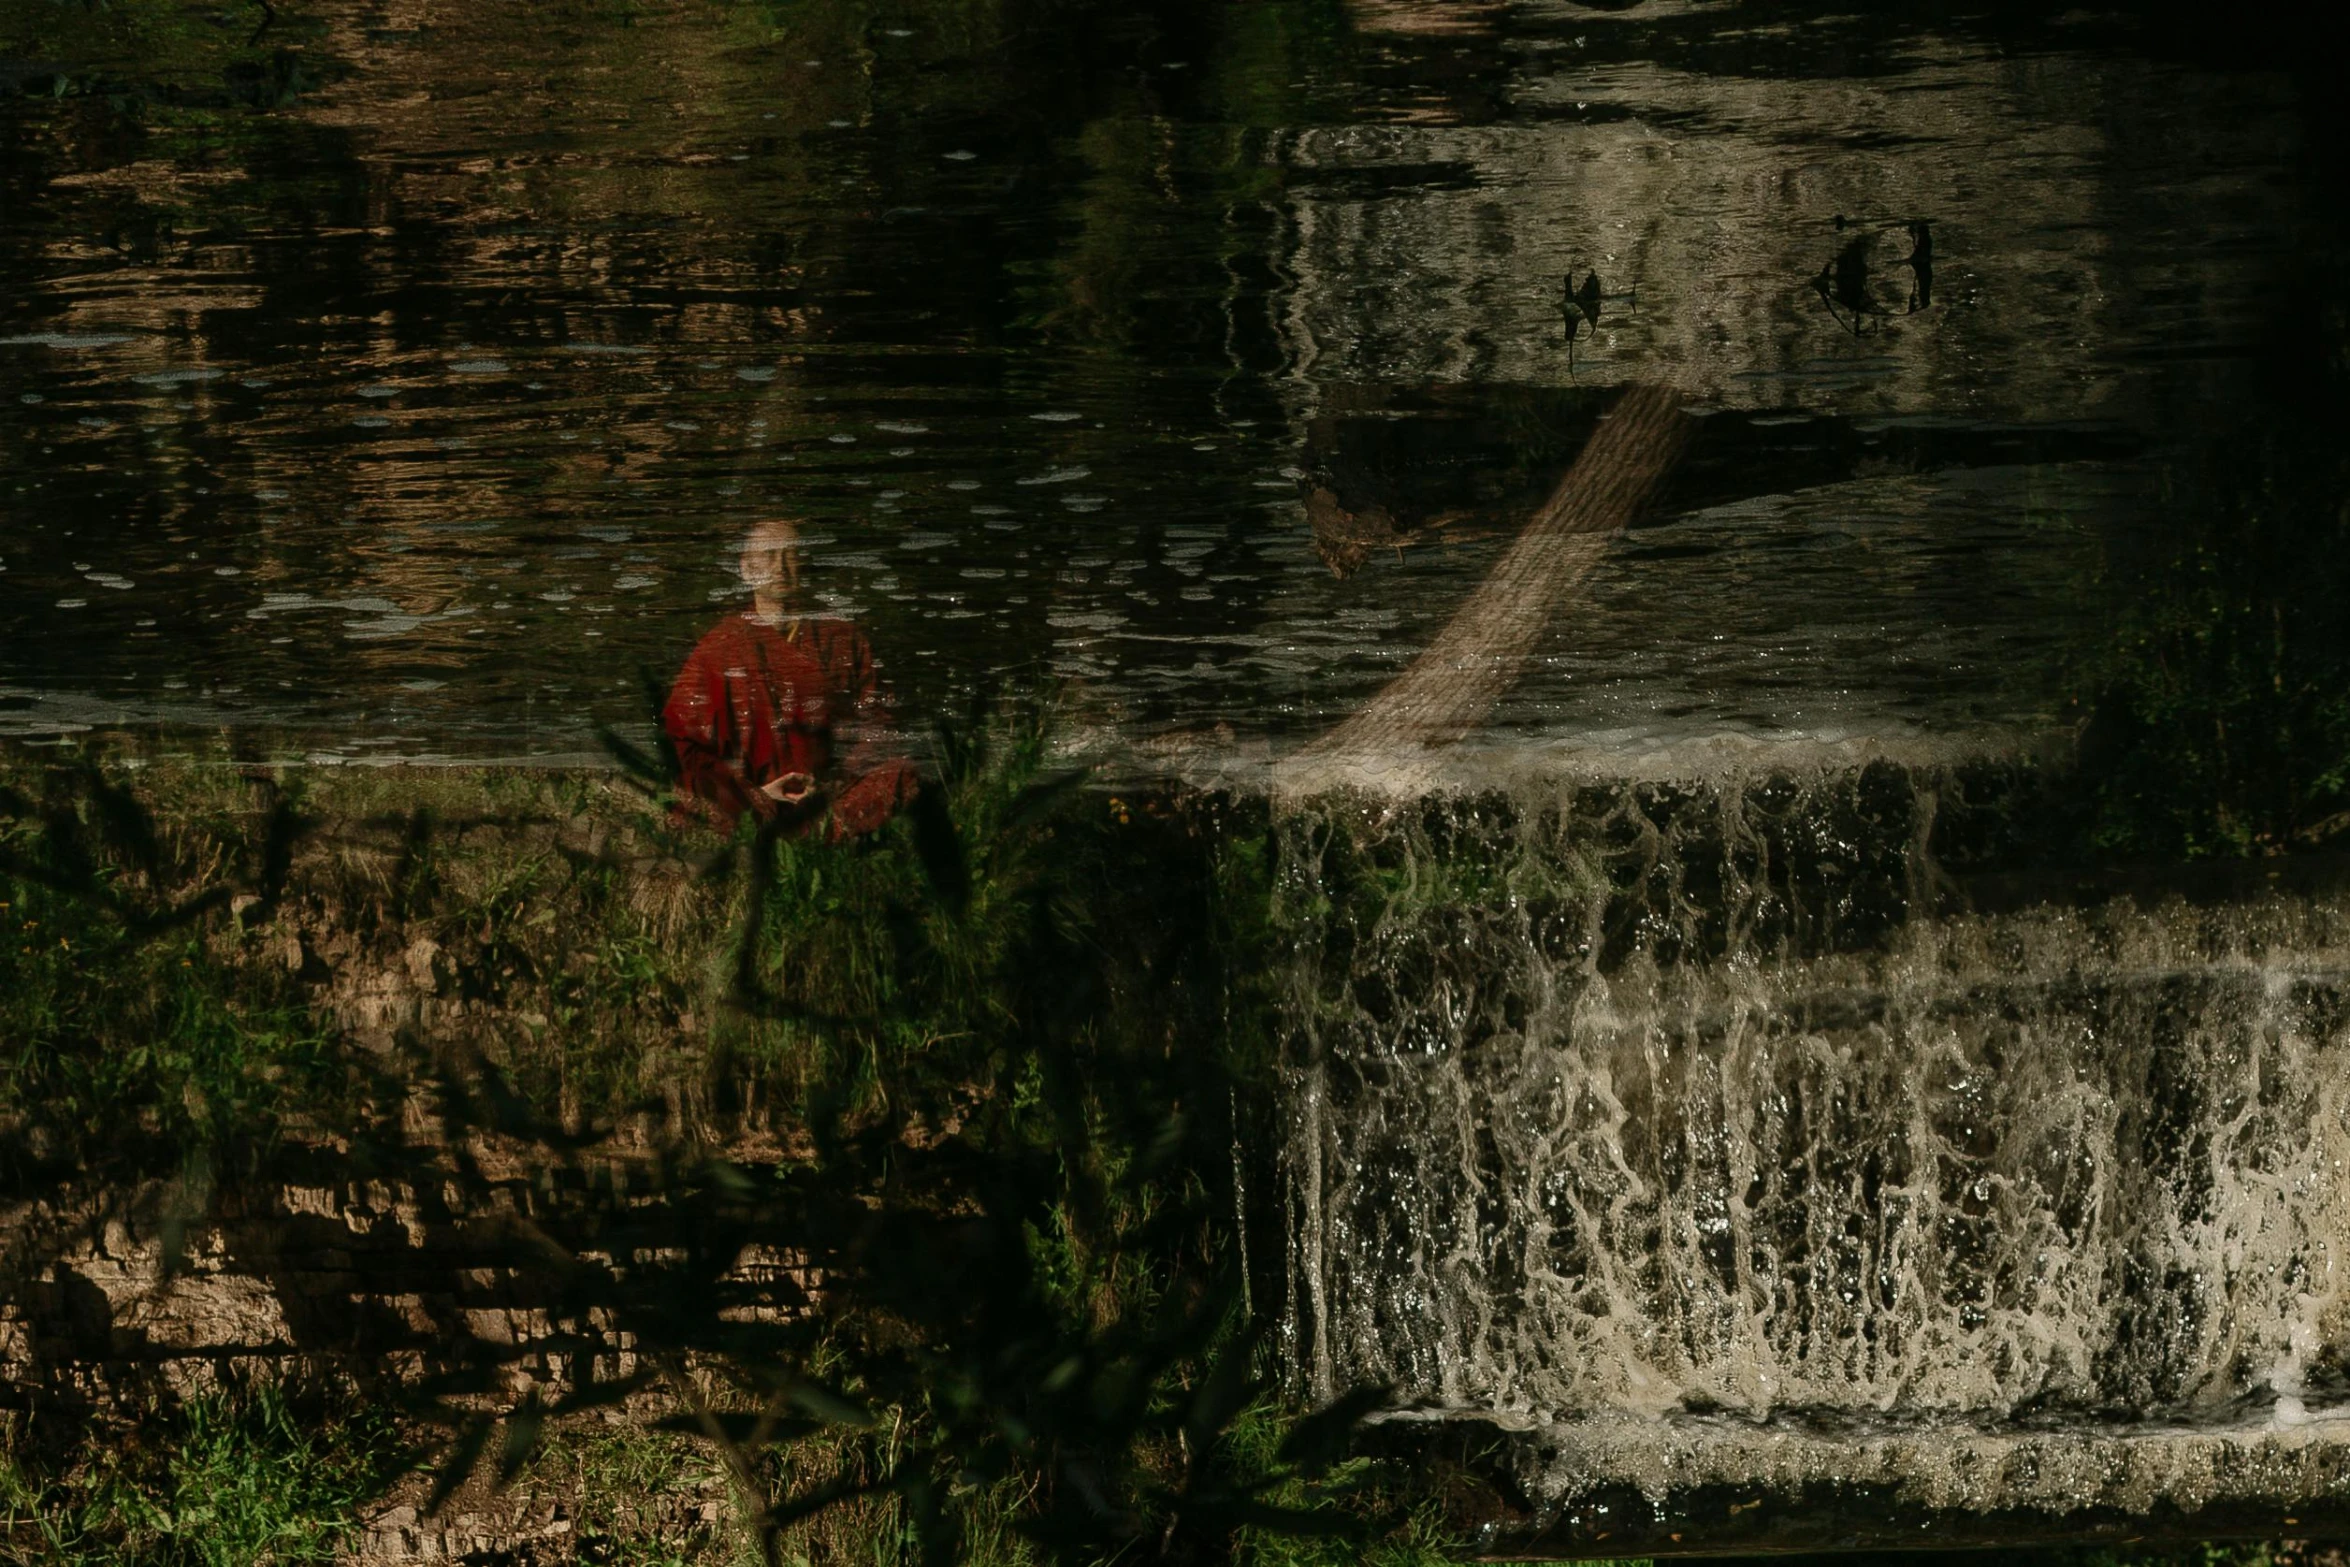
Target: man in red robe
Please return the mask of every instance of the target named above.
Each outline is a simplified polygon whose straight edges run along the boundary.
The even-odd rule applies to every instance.
[[[830,834],[835,840],[874,831],[914,794],[913,768],[879,749],[888,714],[878,670],[864,637],[849,621],[803,617],[798,610],[799,557],[797,524],[777,518],[755,527],[742,547],[739,570],[752,593],[751,608],[722,622],[703,637],[685,662],[664,708],[663,723],[677,753],[682,793],[729,827],[746,812],[802,833],[829,811]]]

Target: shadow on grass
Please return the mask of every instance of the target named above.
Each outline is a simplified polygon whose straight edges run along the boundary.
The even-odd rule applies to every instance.
[[[431,1374],[402,1390],[412,1430],[439,1431],[432,1506],[523,1476],[597,1411],[617,1411],[710,1452],[760,1557],[1228,1560],[1250,1540],[1324,1541],[1343,1554],[1425,1532],[1345,1450],[1351,1429],[1382,1397],[1367,1389],[1300,1419],[1282,1413],[1244,1232],[1250,1169],[1269,1147],[1271,1040],[1252,946],[1265,862],[1218,804],[1112,801],[1051,761],[1041,715],[1000,714],[945,737],[919,807],[870,839],[840,845],[749,826],[723,844],[669,824],[656,772],[634,829],[731,919],[731,933],[689,952],[644,952],[645,974],[713,1014],[669,1075],[698,1077],[715,1102],[758,1080],[785,1151],[745,1157],[644,1071],[607,1078],[601,1100],[547,1077],[556,1019],[523,1047],[411,1027],[363,1049],[305,1000],[300,944],[277,966],[238,956],[237,938],[286,896],[287,868],[312,821],[266,777],[249,780],[236,831],[155,816],[119,772],[87,762],[39,773],[45,793],[7,798],[2,860],[17,937],[0,1144],[13,1182],[172,1176],[204,1190],[307,1162],[428,1195],[409,1254],[378,1258],[392,1273],[456,1259],[544,1331],[514,1333],[497,1312],[444,1309],[413,1344]],[[405,813],[375,893],[391,929],[481,927],[480,961],[511,970],[534,960],[498,927],[533,921],[528,895],[463,884],[446,852],[452,821],[421,805]],[[574,993],[586,1032],[599,994]]]

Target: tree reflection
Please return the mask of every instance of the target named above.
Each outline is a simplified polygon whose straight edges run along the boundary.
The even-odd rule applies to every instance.
[[[1809,282],[1835,321],[1858,338],[1897,312],[1880,283],[1878,261],[1895,232],[1908,235],[1910,252],[1884,265],[1910,269],[1911,281],[1899,311],[1912,315],[1931,306],[1934,256],[1930,221],[1914,220],[1899,225],[1868,228],[1849,239]],[[1847,229],[1849,220],[1840,215],[1834,220],[1839,231]]]
[[[1903,261],[1912,271],[1913,277],[1908,309],[1912,314],[1932,305],[1933,245],[1930,222],[1919,220],[1908,224],[1912,245],[1911,255]]]
[[[1579,333],[1587,329],[1595,336],[1603,297],[1599,278],[1595,270],[1589,270],[1580,288],[1575,286],[1571,268],[1565,278],[1562,311],[1570,372],[1574,362],[1574,343]]]

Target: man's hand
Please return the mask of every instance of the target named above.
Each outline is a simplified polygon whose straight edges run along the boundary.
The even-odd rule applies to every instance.
[[[792,805],[804,803],[814,795],[817,781],[811,774],[804,772],[791,772],[772,780],[762,786],[761,792],[778,803]]]

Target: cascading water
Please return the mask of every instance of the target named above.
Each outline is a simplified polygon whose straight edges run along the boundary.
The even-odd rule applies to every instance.
[[[2193,902],[2173,891],[2033,898],[1971,872],[2029,864],[2040,788],[2032,766],[1874,763],[1659,782],[1576,781],[1398,803],[1329,798],[1291,807],[1283,828],[1282,898],[1300,938],[1292,999],[1294,1365],[1315,1393],[1385,1382],[1417,1416],[1515,1431],[1514,1477],[1543,1525],[1597,1522],[1579,1504],[1628,1491],[1658,1511],[1705,1487],[1892,1486],[1904,1506],[2069,1515],[2264,1499],[2286,1509],[2349,1490],[2330,1412],[2350,1395],[2350,918],[2327,897],[2271,889]]]

